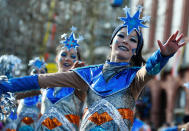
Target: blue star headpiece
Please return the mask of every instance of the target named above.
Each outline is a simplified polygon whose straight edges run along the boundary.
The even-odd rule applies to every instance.
[[[125,11],[126,15],[126,17],[120,17],[120,21],[121,20],[124,22],[123,26],[127,26],[127,32],[128,36],[133,30],[135,30],[139,33],[140,33],[140,29],[139,27],[145,28],[149,28],[142,23],[149,22],[150,20],[150,16],[146,16],[141,19],[140,18],[140,13],[142,12],[142,8],[143,8],[140,4],[137,8],[137,10],[135,14],[131,17],[130,12],[130,8],[126,7],[123,9]]]
[[[45,64],[44,59],[39,59],[41,58],[37,57],[35,58],[31,60],[30,60],[28,65],[34,67],[32,68],[42,69],[40,68],[45,68],[46,66],[46,62]]]
[[[72,26],[71,31],[72,31],[69,37],[65,37],[68,35],[66,34],[61,35],[61,38],[65,38],[65,40],[62,40],[59,42],[65,46],[62,48],[67,47],[68,51],[69,50],[72,48],[77,49],[75,48],[79,46],[78,42],[84,39],[83,38],[82,36],[79,36],[78,40],[77,38],[76,40],[74,32],[77,30],[76,27]]]

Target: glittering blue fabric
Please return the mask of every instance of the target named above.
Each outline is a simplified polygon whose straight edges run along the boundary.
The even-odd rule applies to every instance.
[[[34,76],[29,76],[18,78],[9,79],[8,81],[1,81],[0,84],[0,93],[13,92],[11,93],[18,92],[33,90],[39,90],[40,88],[38,82],[38,76],[36,75],[32,75]]]
[[[37,104],[39,101],[39,96],[32,96],[34,97],[30,97],[24,98],[24,104],[28,106],[32,106]]]
[[[17,118],[17,113],[15,112],[11,112],[9,116],[10,119],[12,120],[16,120]]]
[[[30,126],[27,125],[23,126],[21,128],[20,127],[18,131],[34,131],[34,129]]]
[[[175,54],[165,57],[161,55],[160,50],[157,51],[147,60],[146,65],[146,69],[148,73],[148,74],[153,75],[154,75],[158,74],[161,70],[166,64],[168,62],[169,58],[170,58]]]
[[[177,126],[175,126],[173,127],[164,128],[160,131],[179,131]]]
[[[92,66],[81,68],[77,68],[73,70],[75,72],[88,84],[91,89],[99,95],[104,97],[110,95],[111,95],[119,91],[129,87],[129,86],[135,77],[136,73],[139,69],[140,68],[134,68],[136,67],[131,68],[127,68],[121,72],[116,75],[107,82],[105,80],[103,76],[102,69],[103,69],[103,65],[94,65],[96,66]],[[126,66],[124,65],[129,63],[127,63],[109,62],[105,64],[111,64],[119,66],[121,65]]]
[[[89,130],[92,131],[105,131],[105,129],[101,128],[103,127],[97,126]]]
[[[142,121],[136,118],[135,117],[132,129],[132,131],[139,131],[141,127],[142,128],[143,127],[145,123]]]
[[[55,94],[57,95],[53,95],[55,89],[53,88],[51,88],[47,89],[47,95],[46,95],[49,100],[54,104],[55,103],[59,100],[71,94],[74,90],[74,88],[71,88],[65,87],[61,89],[58,91],[59,92]]]

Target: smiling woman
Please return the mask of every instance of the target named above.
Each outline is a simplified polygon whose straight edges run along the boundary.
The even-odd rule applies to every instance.
[[[56,61],[58,68],[58,72],[64,72],[69,70],[77,60],[79,61],[82,59],[78,58],[79,50],[78,48],[76,49],[73,48],[69,50],[68,49],[63,47],[65,45],[59,45],[57,48],[57,52]]]
[[[138,37],[136,31],[134,31],[129,35],[128,36],[126,32],[127,28],[125,27],[121,28],[120,29],[113,39],[113,41],[111,45],[109,46],[112,48],[111,57],[110,61],[113,62],[130,62],[131,57],[134,55],[136,55],[136,51],[138,43]]]
[[[128,34],[127,25],[123,24],[124,25],[119,25],[114,31],[112,35],[110,43],[110,47],[112,48],[112,52],[111,52],[112,57],[111,57],[110,61],[115,61],[117,60],[121,62],[121,61],[125,61],[130,63],[131,65],[136,66],[140,66],[145,63],[145,61],[142,56],[143,40],[143,38],[142,33],[136,30],[133,30],[129,36]],[[125,54],[127,51],[127,55],[121,56],[123,55],[117,55],[117,58],[115,58],[115,54],[113,55],[112,53],[117,53],[114,51],[116,50],[111,47],[114,46],[118,46],[117,44],[119,44],[119,46],[118,48],[124,52],[125,49]]]

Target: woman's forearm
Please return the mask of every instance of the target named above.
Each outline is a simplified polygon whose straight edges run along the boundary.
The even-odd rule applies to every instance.
[[[174,55],[166,56],[162,56],[161,52],[160,51],[159,49],[158,51],[157,51],[147,60],[146,65],[141,68],[137,73],[135,78],[132,84],[133,86],[132,91],[133,93],[133,97],[134,95],[135,99],[137,99],[143,88],[146,83],[153,78],[154,78],[155,74],[156,76],[166,64],[168,62],[169,58],[173,56]]]
[[[42,74],[41,73],[38,77],[39,86],[42,88],[44,88],[49,87],[47,88],[56,87],[70,87],[75,88],[79,90],[85,90],[89,87],[88,86],[77,74],[72,71],[68,71],[70,72],[58,73]]]
[[[34,91],[29,91],[17,93],[15,93],[15,97],[17,100],[27,98],[25,97],[30,97],[40,95],[41,93],[41,91],[39,90],[32,90]]]
[[[158,74],[161,70],[167,63],[169,59],[170,58],[175,54],[173,54],[169,56],[163,56],[160,51],[159,49],[158,51],[157,51],[147,60],[146,65],[146,69],[148,74],[153,75],[154,75]]]

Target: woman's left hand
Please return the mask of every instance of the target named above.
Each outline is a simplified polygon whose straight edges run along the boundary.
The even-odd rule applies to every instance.
[[[161,44],[163,43],[159,40],[157,41],[160,49],[161,54],[164,56],[168,56],[173,54],[177,52],[178,49],[186,44],[185,42],[184,42],[180,44],[179,43],[183,37],[183,34],[181,34],[177,39],[177,36],[179,32],[180,31],[176,31],[175,33],[171,35],[165,44]]]

